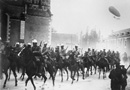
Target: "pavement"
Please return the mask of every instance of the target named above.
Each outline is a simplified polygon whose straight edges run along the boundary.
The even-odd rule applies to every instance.
[[[65,81],[61,82],[61,77],[57,74],[55,81],[55,85],[53,88],[52,82],[53,81],[48,79],[45,85],[43,86],[42,87],[43,83],[43,80],[39,79],[35,80],[34,81],[35,84],[37,89],[35,90],[73,90],[71,89],[76,90],[111,90],[110,87],[110,79],[108,77],[109,73],[107,73],[107,78],[105,79],[102,78],[102,75],[100,79],[98,79],[98,74],[92,75],[88,77],[84,80],[83,80],[81,75],[78,82],[76,81],[72,84],[71,85],[71,81],[70,77],[68,81],[66,81],[66,74],[64,74],[64,80]],[[22,81],[19,78],[18,81],[18,86],[16,87],[14,86],[15,84],[13,75],[11,75],[11,78],[9,82],[8,80],[6,87],[4,88],[2,88],[2,86],[4,82],[3,81],[5,80],[1,79],[3,80],[0,80],[0,90],[33,90],[33,87],[30,81],[29,80],[28,85],[29,86],[25,87],[25,81],[26,80]],[[130,75],[128,78],[128,84],[126,90],[130,90]],[[18,74],[18,79],[20,76],[20,74]],[[25,76],[25,80],[26,79],[27,76]],[[48,75],[47,75],[48,77],[50,76]]]

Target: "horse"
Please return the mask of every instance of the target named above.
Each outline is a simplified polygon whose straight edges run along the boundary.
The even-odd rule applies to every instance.
[[[81,69],[82,76],[83,81],[85,79],[84,74],[84,64],[82,56],[80,56],[76,59],[78,59],[77,62],[79,69],[80,71]]]
[[[103,79],[106,78],[106,73],[108,66],[109,68],[109,63],[107,59],[103,57],[99,58],[99,59],[96,63],[99,69],[99,80],[100,78],[101,70],[103,70]]]
[[[52,77],[52,81],[54,87],[55,85],[55,78],[56,68],[56,64],[55,60],[54,60],[51,58],[49,53],[47,51],[45,62],[44,60],[45,64],[45,69],[48,73],[49,71],[50,77],[51,79]]]
[[[77,74],[77,82],[79,79],[79,74],[78,70],[79,70],[78,64],[74,55],[76,54],[72,51],[70,54],[68,59],[70,63],[69,68],[69,69],[71,73],[70,78],[71,76],[72,81],[71,84],[73,84],[73,83],[75,79],[75,77],[74,79],[76,72]]]
[[[36,90],[36,86],[35,85],[32,77],[35,75],[39,76],[38,77],[42,76],[38,74],[37,71],[37,66],[35,61],[36,61],[35,55],[34,54],[31,50],[31,47],[29,46],[27,46],[21,51],[20,56],[22,56],[24,58],[25,68],[27,76],[28,76],[25,82],[25,87],[27,87],[27,84],[30,79],[31,81],[31,82],[34,88],[34,90]],[[46,82],[46,78],[44,78],[44,84]],[[41,65],[40,66],[41,68]],[[44,74],[44,76],[45,76],[45,75]]]
[[[93,60],[87,55],[86,57],[86,54],[83,58],[84,69],[85,68],[87,68],[86,75],[87,76],[89,76],[89,69],[91,72],[91,76],[92,74],[92,67],[94,64]]]
[[[56,54],[56,65],[57,63],[56,67],[56,71],[55,76],[58,70],[59,69],[61,73],[61,82],[63,82],[63,70],[65,70],[67,74],[67,79],[66,79],[67,81],[69,77],[67,67],[68,67],[68,63],[66,57],[64,57],[64,59],[59,55],[61,54]]]
[[[15,86],[17,86],[17,75],[15,71],[16,71],[16,62],[15,62],[13,57],[12,59],[13,55],[13,49],[10,45],[10,47],[7,48],[9,49],[7,49],[6,45],[3,51],[4,53],[2,55],[2,71],[5,75],[6,76],[3,87],[4,89],[6,87],[6,83],[8,79],[9,74],[8,73],[9,68],[11,72],[12,71],[15,78]]]

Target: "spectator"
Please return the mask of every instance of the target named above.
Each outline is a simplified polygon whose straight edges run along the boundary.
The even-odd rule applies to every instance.
[[[116,68],[111,71],[109,75],[109,77],[111,80],[111,90],[121,90],[120,85],[121,87],[122,76],[122,72],[119,64],[120,63],[116,64]]]

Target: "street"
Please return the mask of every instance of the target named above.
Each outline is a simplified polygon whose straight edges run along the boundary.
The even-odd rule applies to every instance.
[[[102,78],[98,79],[98,74],[92,75],[88,77],[84,80],[83,80],[81,75],[78,82],[76,81],[72,84],[71,85],[71,81],[70,77],[68,81],[66,81],[66,74],[64,74],[64,80],[63,82],[59,81],[61,80],[61,77],[57,74],[55,82],[55,86],[53,87],[51,78],[49,81],[49,78],[44,86],[42,86],[43,82],[43,79],[41,82],[41,79],[34,80],[35,86],[36,84],[36,89],[39,90],[73,90],[71,89],[76,90],[80,90],[78,89],[83,90],[110,90],[110,79],[108,77],[109,73],[107,73],[107,77],[108,78],[104,79],[101,77]],[[2,87],[3,83],[4,80],[1,80],[1,88],[0,90],[25,90],[25,81],[26,80],[22,81],[19,79],[20,75],[19,73],[18,76],[18,85],[16,88],[14,85],[15,81],[14,83],[14,77],[11,73],[11,77],[10,81],[7,82],[6,86],[7,87],[3,89]],[[33,90],[33,87],[30,81],[28,83],[28,87],[27,85],[26,90]],[[128,75],[128,84],[126,90],[130,90],[130,78]],[[49,76],[48,74],[47,76]]]

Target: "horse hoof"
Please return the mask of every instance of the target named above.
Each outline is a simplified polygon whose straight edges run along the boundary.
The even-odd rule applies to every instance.
[[[3,88],[5,88],[5,85],[3,85]]]

